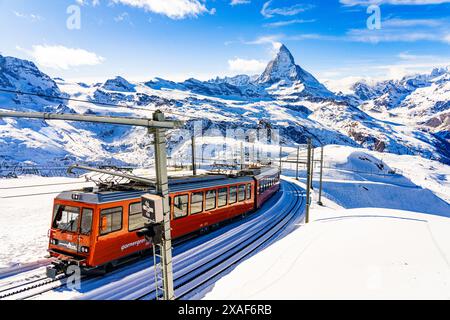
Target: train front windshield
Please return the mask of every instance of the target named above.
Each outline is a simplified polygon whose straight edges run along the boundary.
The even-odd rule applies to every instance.
[[[57,204],[59,205],[55,205],[54,211],[54,215],[52,227],[59,230],[66,231],[77,232],[79,223],[80,213],[80,208],[71,206],[61,205]]]

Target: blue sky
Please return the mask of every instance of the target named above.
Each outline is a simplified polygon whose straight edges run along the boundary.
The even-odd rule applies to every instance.
[[[148,80],[156,76],[176,80],[194,77],[201,79],[243,73],[258,74],[272,57],[277,43],[284,43],[291,51],[299,64],[322,80],[361,77],[383,78],[400,76],[412,72],[428,71],[433,66],[450,65],[450,0],[303,0],[297,1],[277,0],[27,0],[0,0],[0,53],[32,60],[48,75],[90,82],[120,75],[132,80]],[[369,5],[375,3],[380,10],[381,29],[369,30],[367,21],[374,11],[367,12]],[[77,27],[78,9],[81,24]]]

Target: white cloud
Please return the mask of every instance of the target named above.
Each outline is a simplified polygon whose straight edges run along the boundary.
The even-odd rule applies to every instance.
[[[444,21],[439,19],[389,19],[382,22],[382,27],[412,27],[416,26],[431,27],[436,27],[440,26],[444,24]]]
[[[407,42],[424,41],[447,42],[446,37],[448,33],[449,22],[444,19],[405,19],[393,18],[382,21],[381,25],[381,29],[377,30],[361,29],[352,29],[347,32],[345,40],[349,41],[366,42],[376,43],[385,42]]]
[[[261,12],[262,15],[267,18],[271,18],[275,16],[276,15],[289,16],[293,16],[305,11],[311,8],[313,6],[309,5],[295,4],[295,5],[287,7],[273,8],[270,7],[273,1],[274,0],[270,0],[266,2],[265,2],[262,7]]]
[[[205,13],[209,13],[214,14],[216,9],[209,11],[201,1],[197,0],[111,0],[115,3],[120,3],[126,5],[143,9],[147,11],[153,12],[159,14],[165,15],[172,19],[182,19],[188,17],[196,17],[201,14]]]
[[[31,51],[25,51],[33,57],[37,64],[45,67],[57,69],[62,69],[66,70],[72,67],[97,65],[103,62],[105,59],[95,53],[80,49],[69,48],[59,45],[52,46],[46,45],[34,45]]]
[[[32,22],[36,22],[44,20],[40,15],[34,14],[27,14],[15,11],[13,12],[16,17],[26,19]]]
[[[87,5],[89,1],[87,0],[76,0],[77,3],[81,5]],[[100,0],[92,0],[91,3],[93,7],[94,5],[94,7],[99,5],[100,4]]]
[[[228,63],[230,71],[241,73],[250,73],[250,74],[262,72],[265,68],[267,63],[266,62],[254,59],[250,59],[234,58],[236,59],[228,60]]]
[[[346,5],[352,6],[357,5],[365,5],[363,6],[374,4],[378,4],[405,5],[430,5],[437,4],[450,3],[450,0],[340,0],[340,3]]]
[[[129,14],[126,12],[124,12],[118,15],[119,16],[114,17],[114,21],[119,22],[121,22],[128,19],[129,18]]]
[[[264,24],[265,27],[273,28],[277,27],[281,27],[295,24],[310,23],[316,21],[313,19],[309,20],[299,19],[292,19],[294,20],[280,21]]]
[[[389,42],[404,42],[427,41],[445,42],[449,42],[446,35],[436,30],[422,31],[417,31],[405,29],[404,30],[394,29],[369,30],[367,29],[352,29],[347,32],[345,40],[349,41],[362,42],[374,43]]]
[[[231,0],[230,5],[235,6],[233,5],[248,4],[252,2],[249,0]]]
[[[246,41],[243,43],[248,44],[254,44],[258,45],[263,44],[271,44],[275,45],[279,43],[279,39],[284,38],[284,35],[264,35],[266,36],[261,36],[255,39],[256,40]]]

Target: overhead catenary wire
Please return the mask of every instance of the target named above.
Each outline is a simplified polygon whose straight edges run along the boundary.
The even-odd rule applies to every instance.
[[[151,110],[146,108],[131,106],[132,105],[116,104],[110,103],[97,101],[93,100],[87,100],[61,96],[49,95],[41,93],[34,93],[16,90],[13,90],[5,88],[0,88],[0,92],[15,94],[22,95],[28,95],[33,96],[50,99],[71,101],[75,102],[86,103],[103,106],[114,107],[120,107],[129,109],[145,111],[149,112],[153,112],[157,110]],[[178,116],[187,118],[198,119],[205,119],[204,117],[200,117],[171,111],[164,110],[164,113]]]
[[[31,188],[40,187],[55,186],[66,185],[79,184],[83,184],[90,183],[90,181],[77,181],[73,182],[59,183],[41,184],[32,185],[18,186],[4,187],[0,187],[0,190],[4,190],[21,189]]]

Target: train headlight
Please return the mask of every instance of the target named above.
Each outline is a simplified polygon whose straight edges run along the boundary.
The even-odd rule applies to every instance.
[[[57,239],[52,238],[50,241],[51,244],[56,245],[57,245],[58,241]]]
[[[84,253],[88,253],[89,251],[89,247],[87,247],[83,246],[82,248],[81,246],[81,252]]]

